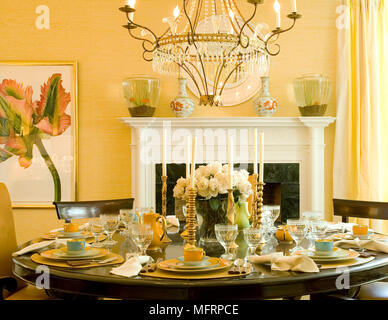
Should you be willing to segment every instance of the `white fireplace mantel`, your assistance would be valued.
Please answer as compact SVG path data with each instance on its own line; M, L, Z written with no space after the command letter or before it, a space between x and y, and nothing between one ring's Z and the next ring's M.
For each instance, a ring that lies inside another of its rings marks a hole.
M167 128L167 158L169 163L185 163L185 136L194 135L198 137L197 163L205 163L213 161L227 162L227 136L234 135L235 149L235 162L247 163L253 161L253 142L252 131L254 127L265 133L265 163L300 163L300 207L302 212L310 210L324 212L324 129L335 121L335 117L275 117L271 118L253 117L193 118L143 118L128 117L120 119L123 123L132 128L131 141L132 183L136 207L155 206L155 165L161 162L161 128Z

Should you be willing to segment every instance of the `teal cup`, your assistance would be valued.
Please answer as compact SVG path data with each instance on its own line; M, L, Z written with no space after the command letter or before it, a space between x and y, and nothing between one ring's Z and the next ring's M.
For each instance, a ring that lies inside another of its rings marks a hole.
M334 245L332 240L327 240L324 239L320 240L316 240L315 243L315 251L318 253L316 254L325 255L330 255L333 253Z
M67 250L71 252L77 252L85 250L85 248L86 244L84 239L75 239L71 240L68 240L67 243Z

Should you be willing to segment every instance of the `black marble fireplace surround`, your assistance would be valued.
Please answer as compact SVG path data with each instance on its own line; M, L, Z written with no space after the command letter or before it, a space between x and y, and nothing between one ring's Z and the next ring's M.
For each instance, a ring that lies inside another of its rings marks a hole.
M271 204L275 203L281 205L281 221L285 223L288 218L299 218L300 198L299 169L299 163L266 163L264 166L264 181L266 185L264 188L264 204ZM167 215L173 215L175 208L175 200L173 196L173 189L177 180L181 177L185 177L186 173L186 169L185 164L167 164ZM156 164L156 208L157 212L162 212L161 207L161 192L162 188L161 175L162 168L161 164ZM246 169L251 175L253 172L253 164L234 164L235 170ZM197 167L201 165L197 163Z

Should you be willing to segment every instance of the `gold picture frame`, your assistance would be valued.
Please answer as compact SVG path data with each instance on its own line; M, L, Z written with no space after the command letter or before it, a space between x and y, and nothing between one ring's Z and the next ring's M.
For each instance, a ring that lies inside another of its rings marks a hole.
M68 113L70 105L70 118L71 120L70 131L63 135L62 139L69 139L66 144L67 148L72 151L72 163L66 166L66 169L71 168L71 173L66 175L66 179L70 181L70 186L66 186L66 198L60 198L64 201L74 201L78 200L78 181L79 177L78 166L78 157L79 153L78 138L78 65L77 61L0 61L0 85L6 79L18 78L13 80L24 85L24 87L30 86L33 87L34 100L38 99L37 95L42 94L43 86L48 83L47 74L60 74L60 85L63 84L66 94L69 94L70 100L69 104L64 110ZM43 201L14 201L12 191L12 187L8 186L11 196L13 208L54 208L52 201L44 199ZM27 79L33 79L40 83L41 88L38 90L38 84L32 85L32 83L19 75L24 75L23 70L25 70ZM60 186L60 196L61 194L61 180L58 178ZM10 77L13 73L12 70L14 70L15 77ZM35 72L36 69L36 74L31 75L31 72ZM0 152L2 146L0 141ZM58 196L56 190L54 195ZM66 75L59 72L66 72ZM2 182L5 178L0 178ZM43 155L40 160L42 163ZM0 166L2 162L0 158ZM60 176L58 169L58 177ZM34 148L34 143L31 147ZM19 156L19 163L21 161Z

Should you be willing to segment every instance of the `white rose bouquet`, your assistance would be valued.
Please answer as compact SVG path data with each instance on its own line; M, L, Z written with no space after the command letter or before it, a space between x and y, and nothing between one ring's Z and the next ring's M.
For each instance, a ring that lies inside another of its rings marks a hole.
M228 165L223 165L219 162L215 162L204 166L200 166L195 172L195 184L199 196L208 199L215 198L220 195L227 194L228 184L229 184L228 173ZM238 171L234 171L233 180L234 198L244 201L247 199L252 192L252 186L248 180L249 174L246 170L240 170ZM190 183L189 179L180 178L177 183L174 189L174 197L183 200L187 200L187 187Z

